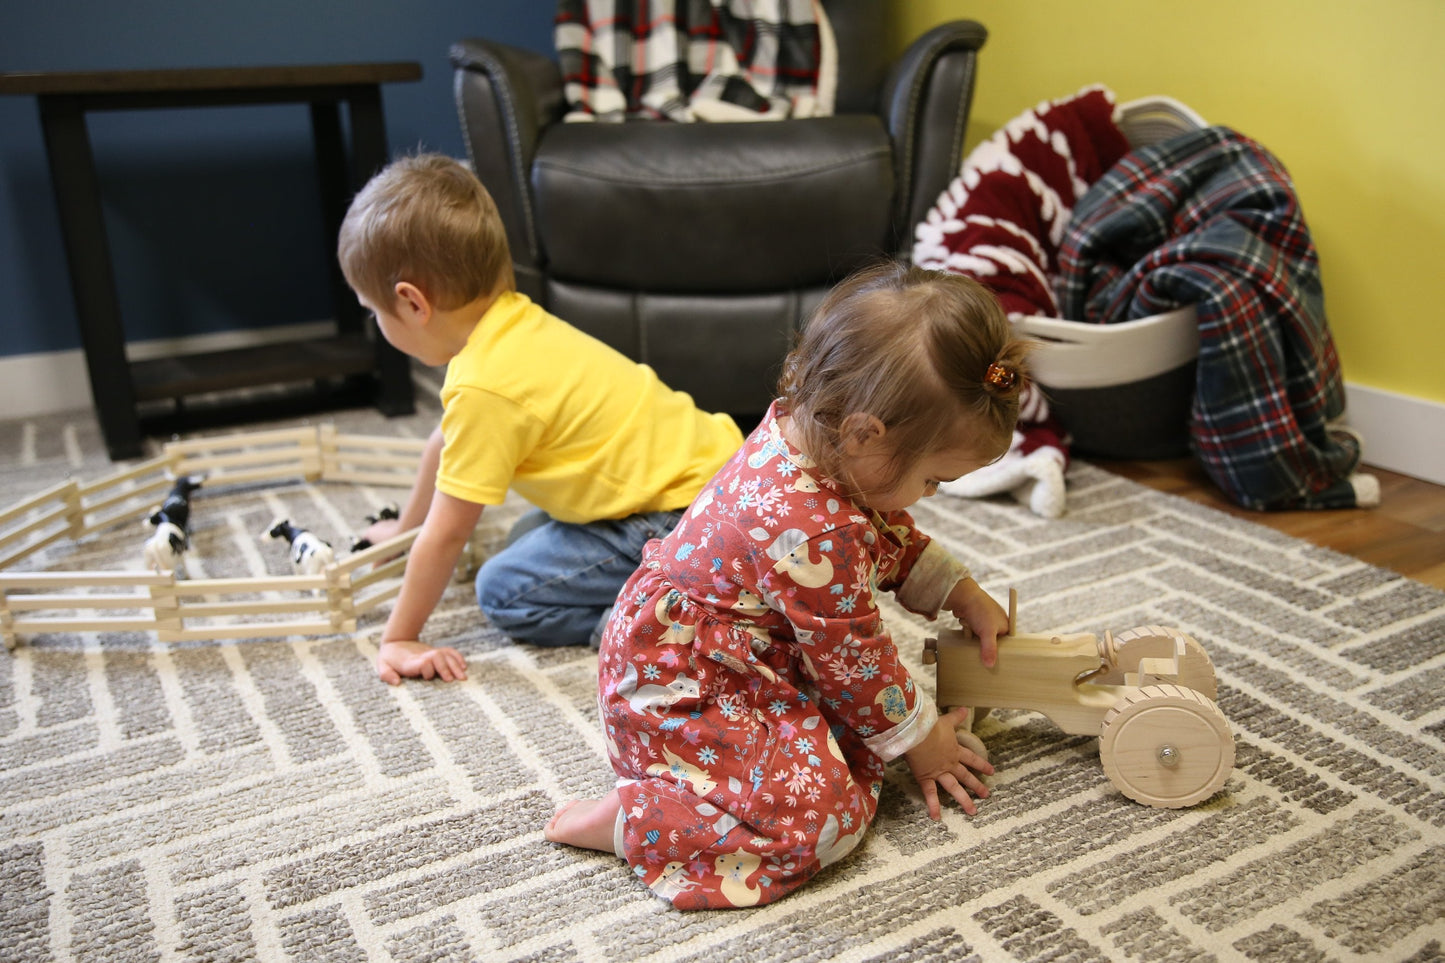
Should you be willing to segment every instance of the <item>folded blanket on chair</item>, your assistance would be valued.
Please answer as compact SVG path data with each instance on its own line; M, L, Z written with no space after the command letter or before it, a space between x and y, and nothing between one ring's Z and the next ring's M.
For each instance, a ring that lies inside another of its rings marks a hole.
M992 289L1009 316L1038 315L1057 317L1060 313L1052 288L1058 250L1077 201L1130 147L1118 126L1113 92L1096 84L1070 97L1043 103L1019 115L970 152L959 173L916 229L913 261L922 267L969 275ZM1011 449L1001 461L939 488L949 494L976 498L1007 491L1044 517L1058 517L1065 509L1063 472L1067 465L1067 440L1037 386L1029 385L1022 400L1019 425Z
M1059 298L1064 317L1104 323L1147 317L1186 304L1196 304L1201 343L1190 429L1194 449L1209 476L1239 505L1257 509L1345 507L1378 502L1378 484L1369 476L1351 476L1361 454L1358 439L1330 423L1344 413L1345 399L1339 363L1326 321L1317 255L1287 172L1264 147L1229 129L1213 126L1134 151L1101 178L1079 202L1060 252Z
M682 121L752 121L832 114L837 68L836 46L820 2L811 0L558 0L554 34L569 112L565 119L619 121L633 117Z

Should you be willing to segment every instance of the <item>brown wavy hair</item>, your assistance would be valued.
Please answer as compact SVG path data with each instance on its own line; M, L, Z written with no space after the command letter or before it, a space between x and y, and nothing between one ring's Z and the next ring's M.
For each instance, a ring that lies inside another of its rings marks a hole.
M865 268L837 285L817 308L785 362L778 397L792 422L795 439L830 478L848 480L843 437L850 414L872 415L882 421L893 450L891 486L924 456L952 444L967 443L985 457L1006 453L1018 415L1019 397L1027 379L1026 357L1033 343L1016 337L998 301L988 289L969 278L886 261Z
M340 228L337 254L345 278L354 290L373 305L390 307L395 301L395 285L402 280L416 285L439 309L456 309L484 295L514 286L510 251L504 227L493 198L467 166L445 155L424 153L398 159L376 174L354 198Z

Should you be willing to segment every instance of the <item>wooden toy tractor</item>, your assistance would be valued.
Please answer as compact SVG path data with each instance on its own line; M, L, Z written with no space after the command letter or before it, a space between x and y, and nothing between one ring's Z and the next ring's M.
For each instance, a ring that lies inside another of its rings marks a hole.
M980 643L965 626L926 640L923 662L936 665L938 705L1028 709L1044 714L1068 734L1098 735L1101 761L1110 780L1126 796L1145 805L1168 808L1188 807L1213 796L1224 784L1234 766L1235 748L1228 722L1215 703L1217 687L1213 666L1200 644L1179 629L1147 626L1098 639L1093 634L1019 635L1015 630L1016 597L1010 592L1010 634L999 639L996 666L985 669L980 659Z

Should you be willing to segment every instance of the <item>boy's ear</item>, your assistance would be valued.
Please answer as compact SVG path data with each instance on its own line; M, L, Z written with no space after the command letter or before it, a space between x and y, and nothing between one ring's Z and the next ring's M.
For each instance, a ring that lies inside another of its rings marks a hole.
M431 318L433 310L427 297L416 284L406 281L399 281L394 285L397 313L408 320L424 324Z
M882 421L874 415L860 412L855 412L845 417L842 423L840 433L844 455L852 458L876 453L880 450L886 434L886 428Z

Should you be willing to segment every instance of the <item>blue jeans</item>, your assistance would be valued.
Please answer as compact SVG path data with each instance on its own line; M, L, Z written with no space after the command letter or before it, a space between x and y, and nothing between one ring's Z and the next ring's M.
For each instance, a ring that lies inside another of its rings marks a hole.
M483 563L476 578L477 603L493 624L519 642L550 646L590 644L595 647L620 589L640 564L644 547L650 539L666 535L681 519L682 511L644 513L621 519L578 524L559 522L536 510L523 516L514 526L507 547Z

